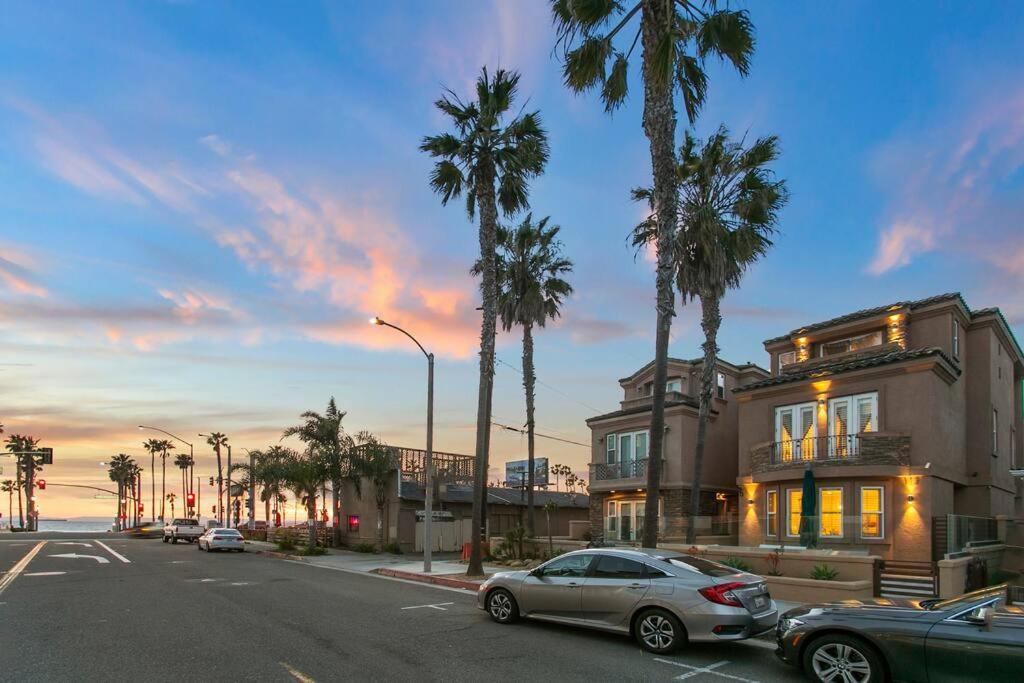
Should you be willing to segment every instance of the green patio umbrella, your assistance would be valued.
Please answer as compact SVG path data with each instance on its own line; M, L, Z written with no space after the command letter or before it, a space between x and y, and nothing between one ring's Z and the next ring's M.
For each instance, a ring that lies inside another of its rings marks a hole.
M801 517L799 533L801 545L807 548L817 547L818 537L818 528L816 512L816 496L814 476L809 462L805 469L802 490Z

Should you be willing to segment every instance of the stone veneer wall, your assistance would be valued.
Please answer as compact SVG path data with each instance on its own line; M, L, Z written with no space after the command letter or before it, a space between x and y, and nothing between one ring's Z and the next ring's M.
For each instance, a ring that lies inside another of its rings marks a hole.
M905 466L910 464L910 436L901 434L869 433L861 436L858 454L854 456L839 458L822 458L808 461L796 460L772 464L771 459L771 443L765 443L751 449L750 464L751 474L755 474L792 468L805 462L811 462L815 466L885 465L901 465Z

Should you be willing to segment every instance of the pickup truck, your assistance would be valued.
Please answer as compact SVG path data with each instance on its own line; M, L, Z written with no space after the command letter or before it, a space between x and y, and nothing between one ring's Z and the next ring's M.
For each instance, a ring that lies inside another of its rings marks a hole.
M165 543L169 541L175 544L180 540L193 543L206 531L199 525L198 520L185 518L175 519L164 527L163 536L163 542Z

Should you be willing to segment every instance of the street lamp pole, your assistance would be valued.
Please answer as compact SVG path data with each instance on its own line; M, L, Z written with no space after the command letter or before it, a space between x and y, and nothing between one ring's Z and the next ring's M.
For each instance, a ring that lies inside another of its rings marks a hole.
M425 458L425 493L424 538L424 573L431 573L432 539L433 497L433 466L432 462L433 432L434 354L428 353L415 337L405 330L378 317L370 319L371 324L389 327L402 333L414 342L427 359L428 365L426 453Z
M138 427L139 430L151 430L159 432L171 437L182 443L189 446L190 450L190 467L194 467L194 451L193 444L172 433L157 427L139 424ZM198 503L195 509L198 518L199 514ZM188 480L191 484L191 475ZM187 503L187 490L185 496Z
M242 447L249 456L249 498L248 511L249 515L248 524L248 528L251 532L255 530L255 492L256 488L255 479L255 453L250 449Z

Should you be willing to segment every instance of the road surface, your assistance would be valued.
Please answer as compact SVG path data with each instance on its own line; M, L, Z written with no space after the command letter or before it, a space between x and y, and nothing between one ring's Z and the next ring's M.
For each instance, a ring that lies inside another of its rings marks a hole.
M769 643L694 645L671 657L657 657L644 652L629 638L530 622L501 627L475 608L474 596L466 592L323 568L254 554L198 552L195 545L119 538L110 534L70 537L66 534L15 534L0 541L0 681L104 680L163 681L201 680L314 681L524 681L665 681L682 679L699 682L799 681L801 676L776 660Z

